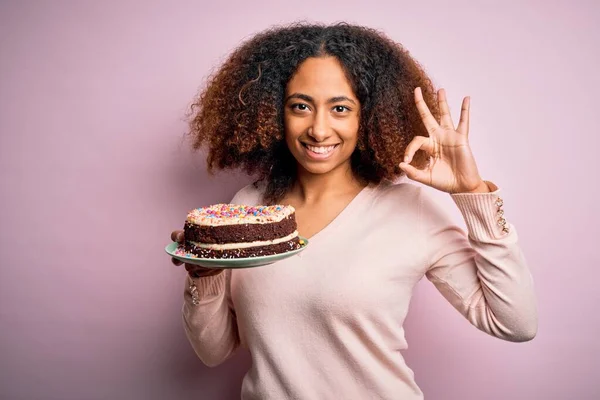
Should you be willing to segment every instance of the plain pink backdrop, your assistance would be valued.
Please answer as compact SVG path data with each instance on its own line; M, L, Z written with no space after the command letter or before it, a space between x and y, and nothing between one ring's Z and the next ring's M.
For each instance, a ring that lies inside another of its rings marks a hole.
M180 316L184 271L171 265L163 250L173 229L180 228L188 208L226 200L249 178L235 175L207 176L201 154L191 154L184 139L186 109L209 72L243 39L271 25L302 19L325 22L350 21L381 29L404 45L420 60L437 84L446 87L456 119L462 96L472 96L471 142L482 175L503 187L507 216L516 227L536 280L540 318L539 334L532 342L521 344L503 342L480 333L450 307L426 280L417 288L406 327L410 349L405 355L428 399L567 399L590 400L599 395L600 320L598 316L600 268L598 127L600 40L600 3L591 1L555 2L430 2L251 2L235 0L219 5L198 1L0 1L0 399L236 399L250 358L243 352L216 369L205 368L195 356L183 333ZM458 219L456 207L441 192L438 197Z

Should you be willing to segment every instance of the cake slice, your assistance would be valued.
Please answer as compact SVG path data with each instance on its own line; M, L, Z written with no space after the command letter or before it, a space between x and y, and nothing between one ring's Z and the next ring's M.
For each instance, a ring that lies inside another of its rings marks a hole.
M195 209L188 213L184 227L185 242L184 247L186 252L201 258L225 259L253 257L277 254L301 248L295 217L295 209L291 206L278 205L268 206L253 206L230 204L218 204Z

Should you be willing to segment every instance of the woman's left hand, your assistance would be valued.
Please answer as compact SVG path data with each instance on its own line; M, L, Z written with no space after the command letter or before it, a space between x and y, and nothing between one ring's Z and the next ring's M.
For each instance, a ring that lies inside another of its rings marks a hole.
M404 162L400 163L400 167L407 175L411 179L447 193L468 193L489 192L489 188L480 176L475 161L468 143L469 119L470 98L466 96L463 100L459 123L455 130L449 110L444 89L438 90L438 100L441 117L438 123L423 100L421 89L416 87L415 94L415 102L430 137L417 136L410 142L406 149ZM420 170L409 164L417 150L424 150L429 157L431 161L427 167Z

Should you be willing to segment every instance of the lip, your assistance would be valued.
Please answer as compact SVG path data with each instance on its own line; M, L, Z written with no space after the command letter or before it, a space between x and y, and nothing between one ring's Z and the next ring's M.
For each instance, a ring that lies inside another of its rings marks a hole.
M340 143L334 144L326 145L314 145L302 142L301 141L302 148L305 154L309 159L322 161L331 158L336 151L339 147ZM307 146L308 145L315 147L327 147L334 146L334 148L328 153L323 154L314 152L309 149Z

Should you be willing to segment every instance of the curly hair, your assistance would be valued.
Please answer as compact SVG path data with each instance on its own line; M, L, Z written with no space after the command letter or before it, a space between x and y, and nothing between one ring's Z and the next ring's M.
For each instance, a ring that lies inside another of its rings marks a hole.
M357 146L351 158L352 171L359 180L368 183L378 183L384 179L394 180L403 173L398 164L402 161L405 149L415 135L428 136L414 101L414 88L421 87L424 99L435 118L440 118L433 83L421 67L402 46L374 29L343 23L332 25L294 23L287 26L273 27L256 35L235 49L221 67L209 77L206 86L191 105L190 133L195 151L206 147L208 170L240 169L266 183L264 201L272 203L283 197L293 184L296 176L296 162L285 144L284 99L287 84L301 63L309 57L334 56L339 60L361 105ZM427 161L425 155L418 151L413 164L422 167Z

